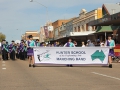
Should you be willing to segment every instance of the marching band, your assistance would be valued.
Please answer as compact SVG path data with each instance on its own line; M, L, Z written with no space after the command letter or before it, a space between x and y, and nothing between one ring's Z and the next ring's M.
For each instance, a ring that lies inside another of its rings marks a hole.
M11 43L12 44L7 44L9 43L5 40L2 40L1 47L2 55L2 59L5 60L11 59L12 60L18 59L23 60L27 59L29 56L27 53L28 53L30 47L27 42L31 40L26 41L22 40L21 41L20 43L14 43L16 42L12 40ZM36 44L33 46L40 46L40 43L38 39L37 40L33 42ZM30 37L32 38L32 35L27 36Z

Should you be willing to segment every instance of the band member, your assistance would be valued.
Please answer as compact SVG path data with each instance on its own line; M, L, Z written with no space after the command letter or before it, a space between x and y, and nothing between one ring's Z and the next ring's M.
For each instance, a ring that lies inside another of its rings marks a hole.
M19 55L21 61L22 59L22 55L23 43L24 41L22 39L19 47Z
M109 63L109 68L112 68L112 56L114 56L114 50L115 44L114 39L113 41L110 35L109 34L108 39L105 44L105 45L110 47L108 59Z
M8 42L6 42L6 46L7 50L6 57L8 61L9 55L9 46Z
M66 47L75 47L74 43L72 43L72 39L67 40L69 41L63 46ZM72 67L71 63L69 66L69 64L66 66L70 67L68 66Z
M20 57L20 45L21 44L17 43L16 51L17 53L16 54L16 58L19 59Z
M27 53L29 60L29 67L33 66L34 67L35 67L34 62L34 58L33 47L36 46L34 40L33 42L33 37L34 36L30 35L28 37L29 40L27 42Z
M35 43L37 47L41 47L40 46L39 38L38 40L37 38Z
M16 49L15 42L13 40L9 47L10 49L10 59L15 60L15 53Z
M4 60L8 60L6 54L7 56L8 49L6 47L6 40L3 40L2 45L1 49L2 47L2 59Z
M26 42L23 42L22 55L22 60L25 60L26 58L27 47L25 43Z

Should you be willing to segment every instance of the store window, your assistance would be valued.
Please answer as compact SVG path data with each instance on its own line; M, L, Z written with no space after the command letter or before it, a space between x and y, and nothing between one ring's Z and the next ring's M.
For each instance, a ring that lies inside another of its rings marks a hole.
M86 31L90 31L88 29L88 22L86 25Z
M92 31L95 31L95 26L92 26Z
M82 27L82 31L85 31L84 26L83 24Z
M74 27L74 32L77 32L76 27Z
M81 32L80 27L79 25L78 28L78 32Z

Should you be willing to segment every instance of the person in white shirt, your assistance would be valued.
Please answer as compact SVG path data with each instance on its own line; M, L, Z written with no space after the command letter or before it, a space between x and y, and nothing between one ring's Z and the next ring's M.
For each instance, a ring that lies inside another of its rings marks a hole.
M85 47L85 43L83 41L82 43L82 47Z
M1 46L1 41L0 43L0 48Z
M99 45L102 47L106 46L105 45L103 42Z

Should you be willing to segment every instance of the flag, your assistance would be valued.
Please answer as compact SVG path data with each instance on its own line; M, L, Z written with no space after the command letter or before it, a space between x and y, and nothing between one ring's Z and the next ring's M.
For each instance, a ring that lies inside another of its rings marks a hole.
M48 26L44 26L44 31L46 39L47 38L49 37Z

